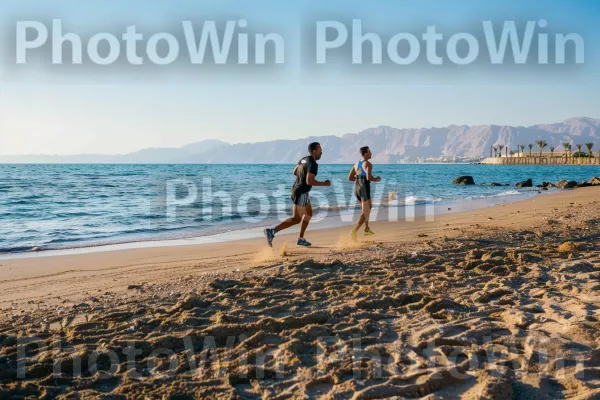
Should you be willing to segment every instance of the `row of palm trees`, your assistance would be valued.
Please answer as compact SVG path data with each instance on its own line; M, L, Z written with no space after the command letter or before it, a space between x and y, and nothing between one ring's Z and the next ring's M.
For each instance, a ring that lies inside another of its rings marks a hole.
M594 148L595 144L591 142L583 144L577 144L574 146L578 149L576 155L581 156L585 153L582 153L582 149L584 145L588 150L587 156L594 157L592 149ZM506 156L508 156L508 147L502 145L492 146L492 150L494 154L494 157L502 157L502 151L506 149ZM545 140L539 140L535 142L539 149L539 155L541 158L543 150L549 145ZM567 142L561 143L565 151L565 159L569 156L573 156L571 152L572 148L571 144ZM519 145L516 154L520 157L523 153L525 149L526 145ZM532 148L535 146L532 144L528 144L527 146L529 150L529 156L532 157ZM551 146L549 149L552 157L556 147ZM509 152L511 156L515 154L514 150ZM600 149L598 152L598 157L600 157Z

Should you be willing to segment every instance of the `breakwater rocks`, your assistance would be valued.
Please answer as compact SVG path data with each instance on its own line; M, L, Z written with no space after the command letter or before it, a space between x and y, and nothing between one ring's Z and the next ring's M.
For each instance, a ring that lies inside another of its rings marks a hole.
M548 182L543 182L535 187L545 189L551 188L568 189L593 186L600 186L600 177L594 177L587 181L579 182L567 180L561 180L555 184ZM451 184L460 185L475 185L475 179L471 176L459 176ZM516 183L514 187L523 188L533 188L534 186L533 180L531 178ZM509 184L505 184L494 182L482 185L495 186L512 186Z

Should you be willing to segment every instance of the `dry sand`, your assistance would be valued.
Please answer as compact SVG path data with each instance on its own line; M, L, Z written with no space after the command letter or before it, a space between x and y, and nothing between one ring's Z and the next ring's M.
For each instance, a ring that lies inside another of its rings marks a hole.
M480 399L600 398L600 303L599 188L582 188L486 209L437 217L434 222L373 223L377 235L356 245L349 240L348 227L310 232L313 249L295 248L292 235L277 237L273 251L261 239L214 245L144 249L81 255L0 261L0 398L47 397L81 398L366 399L377 398ZM27 361L24 379L18 379L17 359ZM30 347L19 347L27 337L34 338ZM113 373L106 373L112 363L106 354L113 354ZM128 361L131 350L137 350L137 356ZM80 362L81 377L73 374Z

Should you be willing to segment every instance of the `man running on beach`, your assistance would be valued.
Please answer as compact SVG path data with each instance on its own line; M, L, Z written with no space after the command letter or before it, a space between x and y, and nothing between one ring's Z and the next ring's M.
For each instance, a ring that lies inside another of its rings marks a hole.
M370 236L375 234L369 229L369 219L372 206L371 195L371 191L370 182L380 182L382 177L372 177L372 164L368 161L372 158L372 154L370 148L365 146L360 149L360 153L364 159L356 163L350 172L348 178L349 181L355 182L355 193L356 197L362 206L362 211L361 216L355 227L351 233L352 239L356 241L358 231L364 222L365 225L364 236Z
M308 146L309 155L301 159L296 166L293 173L297 177L291 192L291 199L294 204L293 209L293 217L283 222L273 229L265 229L265 233L269 246L272 247L272 241L277 233L292 226L302 223L297 245L309 247L311 244L303 238L313 214L309 197L309 193L313 186L331 186L331 182L327 180L323 182L319 182L315 178L318 172L318 165L316 161L320 160L322 153L322 149L320 143L314 142Z

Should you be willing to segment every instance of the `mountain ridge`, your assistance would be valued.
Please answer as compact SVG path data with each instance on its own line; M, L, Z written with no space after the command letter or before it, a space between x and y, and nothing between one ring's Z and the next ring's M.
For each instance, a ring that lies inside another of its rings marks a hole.
M323 163L347 163L357 161L359 147L369 145L374 153L374 162L385 163L411 162L428 158L467 158L475 159L489 156L491 147L501 144L508 147L510 151L517 151L517 146L532 143L536 149L535 141L544 140L548 142L548 148L552 146L561 151L563 142L569 142L574 145L590 141L596 143L596 150L600 150L600 119L585 117L573 117L557 123L532 125L528 127L501 125L452 125L445 127L417 128L400 129L384 125L338 136L333 135L315 136L299 139L288 139L230 144L219 140L206 140L175 148L148 148L127 154L115 155L82 154L65 156L59 155L28 155L0 156L0 163L113 163L136 164L195 163L294 163L306 154L306 145L314 140L321 143L324 151Z

